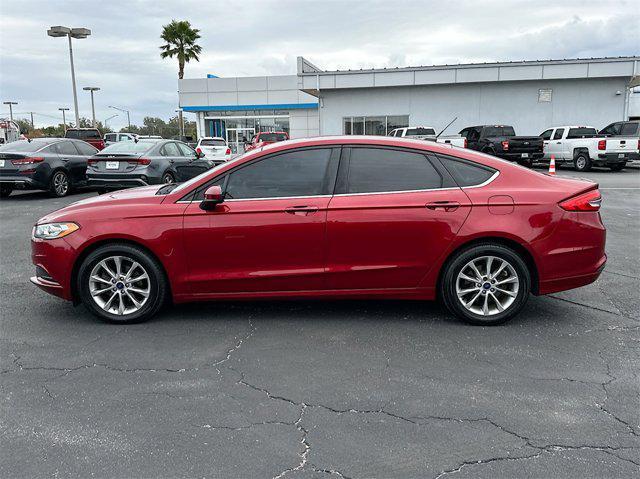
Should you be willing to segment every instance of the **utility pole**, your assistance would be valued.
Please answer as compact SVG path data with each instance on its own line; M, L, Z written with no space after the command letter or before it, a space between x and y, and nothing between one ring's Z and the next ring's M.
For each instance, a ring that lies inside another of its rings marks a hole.
M18 104L18 102L8 101L6 101L2 103L9 106L10 114L10 120L13 121L13 117L12 106Z
M131 129L130 117L130 113L128 110L122 109L114 106L110 106L108 107L122 112L123 112L127 114L128 128L130 132Z
M29 112L30 114L31 123L32 129L35 129L34 120L33 116L34 112Z
M66 133L67 128L65 112L69 110L69 108L63 107L61 108L57 108L61 111L62 111L63 118L64 132Z

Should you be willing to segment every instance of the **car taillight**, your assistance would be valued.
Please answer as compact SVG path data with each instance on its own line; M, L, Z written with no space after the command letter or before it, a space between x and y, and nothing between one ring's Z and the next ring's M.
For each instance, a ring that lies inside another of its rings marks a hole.
M88 161L88 165L93 165L97 164L99 160L95 159L89 159Z
M559 203L560 207L567 211L598 211L600 208L602 199L599 191L596 189L569 198Z
M501 142L501 143L503 150L508 151L509 149L509 141L507 140L505 140Z
M598 141L598 150L606 150L606 140L603 139Z
M132 164L145 165L149 165L151 162L151 160L146 158L139 158L135 159L127 160L128 162Z
M639 138L637 147L640 151L640 140Z
M22 165L28 165L33 164L40 163L44 161L44 157L29 157L20 159L12 160L11 159L12 164L17 166Z
M226 155L230 155L231 153L231 149L229 148L227 148L225 153Z

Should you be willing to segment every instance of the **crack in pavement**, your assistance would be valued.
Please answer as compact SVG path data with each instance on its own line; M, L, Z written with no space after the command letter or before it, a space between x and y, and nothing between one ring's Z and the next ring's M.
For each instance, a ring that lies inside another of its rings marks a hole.
M299 452L300 462L295 467L286 469L272 478L275 479L281 479L291 472L303 470L307 463L309 454L311 450L311 446L307 439L308 431L301 424L307 405L302 403L299 417L294 424L297 429L301 434L301 438L300 443L303 448L302 452Z
M602 312L616 316L620 316L634 321L638 321L638 319L627 315L620 311L616 306L612 304L617 312L608 310L576 301L563 298L549 294L545 297L557 300L584 307L593 310L597 311ZM610 299L605 297L610 303L611 303Z

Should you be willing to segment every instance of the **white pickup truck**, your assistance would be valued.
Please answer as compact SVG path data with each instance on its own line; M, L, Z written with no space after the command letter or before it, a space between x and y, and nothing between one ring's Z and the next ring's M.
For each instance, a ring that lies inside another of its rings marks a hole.
M418 126L408 127L393 129L388 136L431 141L435 141L440 143L449 144L463 148L466 148L466 138L459 135L443 136L438 136L434 128L433 127Z
M638 154L638 140L631 137L610 137L600 136L595 128L588 126L559 126L545 130L540 136L544 143L544 159L549 161L553 154L556 163L572 163L577 171L588 171L593 166L606 166L615 171L621 171L629 161Z

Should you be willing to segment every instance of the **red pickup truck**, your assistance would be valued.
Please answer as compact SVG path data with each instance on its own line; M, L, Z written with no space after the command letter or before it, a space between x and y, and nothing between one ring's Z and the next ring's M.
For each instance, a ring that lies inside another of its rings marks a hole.
M106 145L101 133L97 128L68 128L65 134L65 138L77 139L82 140L90 144L99 150L104 149Z
M245 147L245 151L250 151L257 148L273 143L288 140L289 138L288 134L283 131L278 132L261 132L257 133Z

